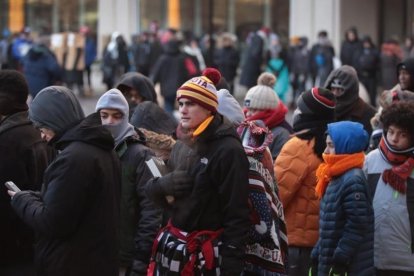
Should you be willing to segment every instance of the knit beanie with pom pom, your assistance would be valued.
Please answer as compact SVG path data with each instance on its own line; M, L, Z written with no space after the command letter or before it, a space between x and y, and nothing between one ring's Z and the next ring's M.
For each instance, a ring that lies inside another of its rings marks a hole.
M279 98L273 89L273 87L276 81L276 77L272 74L267 72L264 72L259 76L257 85L249 89L245 97L244 102L244 106L247 108L252 109L265 110L272 109L276 108L279 104Z
M207 68L203 71L202 76L192 78L183 84L177 91L177 101L182 98L186 98L200 105L208 110L210 110L213 114L217 112L218 103L218 99L217 92L215 85L220 81L221 76L220 72L216 69L212 68Z

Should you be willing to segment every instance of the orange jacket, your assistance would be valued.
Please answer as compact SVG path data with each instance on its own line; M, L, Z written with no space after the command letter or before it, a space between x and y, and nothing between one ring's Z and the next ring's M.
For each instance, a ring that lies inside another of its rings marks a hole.
M287 227L289 246L306 247L313 247L316 243L318 239L319 219L319 201L315 194L316 179L315 172L322 160L318 158L313 151L314 139L309 141L293 137L284 145L275 162L275 175L279 188L280 198L283 204Z

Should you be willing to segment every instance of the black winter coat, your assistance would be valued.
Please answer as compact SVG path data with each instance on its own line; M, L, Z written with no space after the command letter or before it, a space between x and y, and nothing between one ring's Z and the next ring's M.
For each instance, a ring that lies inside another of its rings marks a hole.
M162 96L170 99L175 98L177 89L186 81L190 78L190 77L185 68L184 61L186 55L180 51L178 42L174 41L169 41L165 47L165 52L161 55L152 69L150 74L150 78L154 84L160 83L160 89Z
M27 110L10 115L0 122L0 182L1 186L0 199L0 221L4 227L0 227L0 267L7 265L13 265L22 262L33 261L33 246L34 238L33 231L19 219L10 204L10 198L3 183L11 180L22 190L31 190L38 191L41 187L44 172L49 162L53 157L53 149L46 144L40 137L40 132L34 128L32 124L28 119L28 115Z
M357 61L362 49L362 43L358 40L352 41L346 40L342 43L340 57L342 65L349 65L354 67L355 69L357 66Z
M240 84L250 88L256 85L258 76L260 75L262 71L261 67L263 63L266 63L264 59L263 47L265 43L264 39L256 32L252 37L250 43L247 47L244 54L244 61L242 67L240 78Z
M122 267L129 267L134 263L134 269L145 273L149 262L153 242L161 224L161 210L155 207L153 203L147 197L144 190L145 185L152 175L145 162L153 156L153 153L144 145L145 139L140 132L140 136L129 137L124 141L118 145L116 150L121 161L122 167L122 183L120 207L120 262Z
M224 77L227 81L232 83L237 74L237 70L239 63L240 60L239 53L236 48L229 46L231 47L222 47L224 48L218 50L215 54L215 64L217 64L219 70Z
M118 239L120 176L120 167L118 158L113 150L114 144L113 139L109 131L100 125L96 125L100 122L99 114L95 113L85 119L78 125L68 130L60 137L56 137L50 141L60 151L57 157L47 168L41 193L26 191L17 193L12 200L12 206L24 222L31 226L37 234L38 240L35 250L35 258L39 275L67 275L74 276L80 275L113 276L118 275Z
M179 170L187 170L190 175L194 177L194 185L190 195L180 198L176 198L172 205L167 205L164 194L157 194L158 177L147 182L146 191L152 199L171 210L171 221L173 225L187 232L202 230L213 230L224 229L221 239L223 244L220 250L223 258L221 268L229 275L239 275L243 268L244 249L250 222L248 216L248 178L249 164L241 142L231 123L222 116L217 114L205 131L198 137L195 143L191 148L180 142L174 146L168 164L171 168Z

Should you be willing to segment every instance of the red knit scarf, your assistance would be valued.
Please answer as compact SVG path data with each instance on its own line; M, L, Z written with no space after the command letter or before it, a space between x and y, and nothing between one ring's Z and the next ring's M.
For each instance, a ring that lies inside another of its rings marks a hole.
M392 150L383 136L382 138L379 147L381 153L386 160L394 166L390 169L388 169L383 172L382 177L384 183L388 184L395 190L402 194L406 194L406 182L407 178L411 175L414 169L414 158L409 156L406 154L399 154Z
M350 154L322 154L324 162L320 164L316 171L317 183L315 190L316 196L320 199L322 198L325 192L328 185L333 177L341 175L347 171L353 168L362 168L365 159L365 155L362 151L358 153Z
M277 107L273 109L269 109L261 111L258 112L246 118L246 120L251 121L258 120L262 120L269 129L271 129L277 126L282 123L285 119L285 116L288 111L287 107L281 102L283 101L279 101L279 103ZM246 115L246 108L244 111Z

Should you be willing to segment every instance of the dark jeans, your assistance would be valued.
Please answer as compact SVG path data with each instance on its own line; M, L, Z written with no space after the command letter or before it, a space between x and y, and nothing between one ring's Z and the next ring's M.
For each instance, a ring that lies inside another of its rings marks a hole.
M405 271L393 270L378 270L377 268L376 272L376 276L413 276L414 274L414 272Z
M312 248L310 247L289 247L288 251L289 255L289 263L288 261L289 267L289 276L307 276L309 275L309 271L311 264L311 254Z
M91 65L87 66L85 66L85 70L84 70L86 73L87 83L90 89L92 88L91 77Z

